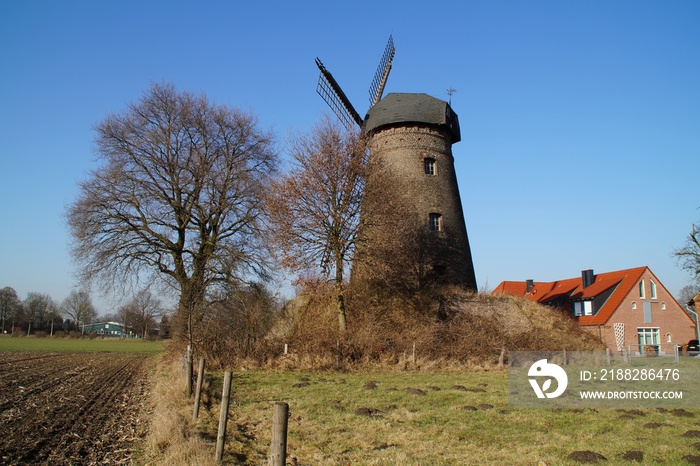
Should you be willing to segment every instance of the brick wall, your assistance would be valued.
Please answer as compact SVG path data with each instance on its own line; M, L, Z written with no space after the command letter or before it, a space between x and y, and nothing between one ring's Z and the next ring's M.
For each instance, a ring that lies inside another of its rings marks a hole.
M617 352L614 323L624 323L624 347L628 348L630 344L635 351L638 344L637 328L659 328L659 342L665 351L673 343L681 345L686 343L691 339L695 338L695 326L694 322L655 276L648 269L641 278L644 282L645 296L640 297L639 281L627 295L605 325L599 326L588 326L582 327L597 336L601 337L606 346L612 350ZM645 302L651 305L651 322L647 322L645 318ZM652 282L656 284L656 298L652 297L651 286Z
M384 258L385 266L391 268L392 261L399 270L390 270L386 273L399 274L403 271L413 273L418 270L426 276L438 274L441 282L463 285L476 291L476 280L456 176L449 132L437 126L411 124L382 127L374 132L370 140L370 158L378 163L373 166L382 173L370 173L362 211L364 230L358 243L358 249L353 266L353 281L357 280L363 268L371 268L374 273L381 267L369 265L370 256ZM391 252L377 250L382 248L380 238L403 255L410 255L415 263L409 264L396 258L393 262ZM440 214L442 231L430 231L430 214ZM425 159L435 160L435 175L425 174ZM386 241L386 235L394 231L395 242ZM408 243L404 249L400 248L394 243L402 241Z

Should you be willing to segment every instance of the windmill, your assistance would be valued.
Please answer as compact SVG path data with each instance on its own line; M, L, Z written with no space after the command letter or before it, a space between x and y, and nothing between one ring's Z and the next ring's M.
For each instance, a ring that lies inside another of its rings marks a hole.
M362 127L363 120L353 106L333 76L325 67L318 57L315 61L320 71L317 87L317 92L333 111L346 128L350 129L357 125ZM380 101L391 69L393 58L395 54L395 48L392 36L390 35L386 46L372 82L369 89L370 99L370 108Z
M362 201L361 226L351 273L351 282L356 289L380 289L391 281L417 289L435 283L458 285L476 292L477 284L457 182L451 146L461 139L458 117L449 103L422 93L391 93L383 95L395 52L391 34L369 89L370 106L364 118L359 115L335 79L317 57L316 64L320 70L317 91L349 131L359 127L367 139L371 160L378 162L372 166L378 171L369 173Z

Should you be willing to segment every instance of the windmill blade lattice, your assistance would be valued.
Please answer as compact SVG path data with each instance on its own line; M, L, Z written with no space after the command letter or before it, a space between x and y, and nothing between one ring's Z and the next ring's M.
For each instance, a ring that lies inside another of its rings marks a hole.
M320 71L317 87L317 92L329 106L347 129L351 130L355 128L355 125L362 126L362 119L352 105L347 97L333 77L320 60L316 57L316 63Z
M381 59L372 82L369 89L370 103L370 108L376 104L381 99L392 64L392 62L395 52L395 48L392 35L390 35L383 55Z

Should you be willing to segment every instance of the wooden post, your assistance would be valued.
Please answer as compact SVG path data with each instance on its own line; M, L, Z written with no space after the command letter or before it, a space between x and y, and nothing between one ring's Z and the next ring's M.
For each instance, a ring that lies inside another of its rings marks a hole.
M416 345L415 340L412 345L412 362L415 367L416 361Z
M504 347L502 347L499 357L498 365L500 369L501 368L502 368L504 364L505 360L505 351L506 351Z
M217 438L216 453L216 460L219 464L222 462L226 431L227 420L229 407L229 401L231 386L232 373L230 370L224 372L224 384L222 394L220 416Z
M606 347L606 357L607 365L610 366L611 364L611 357L609 348Z
M203 379L205 363L205 359L202 357L199 362L197 381L195 395L193 415L193 420L196 420L198 417Z
M191 344L188 344L187 349L187 353L185 361L185 375L186 393L189 398L192 394L192 385L193 367L192 362L193 352Z
M287 431L288 423L288 404L284 402L276 402L274 406L271 449L269 464L269 466L285 466L286 462Z

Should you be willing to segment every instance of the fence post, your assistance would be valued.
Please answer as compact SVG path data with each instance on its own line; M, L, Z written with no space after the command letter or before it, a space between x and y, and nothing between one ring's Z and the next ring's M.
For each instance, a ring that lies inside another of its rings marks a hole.
M216 460L219 464L222 462L226 431L227 420L229 407L229 401L231 386L232 372L229 370L224 372L224 384L222 394L220 414L219 424L217 437L216 454Z
M205 363L205 359L202 357L199 362L197 382L196 386L194 407L193 414L193 420L196 420L198 417L203 379Z
M286 462L287 431L288 423L288 404L284 402L275 402L273 414L272 439L271 446L271 450L269 462L269 466L285 466Z
M607 365L609 366L611 365L611 361L610 352L609 348L606 347L606 355Z
M192 360L193 354L192 345L188 343L187 349L187 353L185 359L185 373L186 393L189 398L192 394L192 379L193 371Z
M412 344L412 362L415 367L416 364L416 344L415 340Z
M501 368L504 366L505 358L505 351L506 351L504 347L502 347L500 352L498 364L499 368Z

